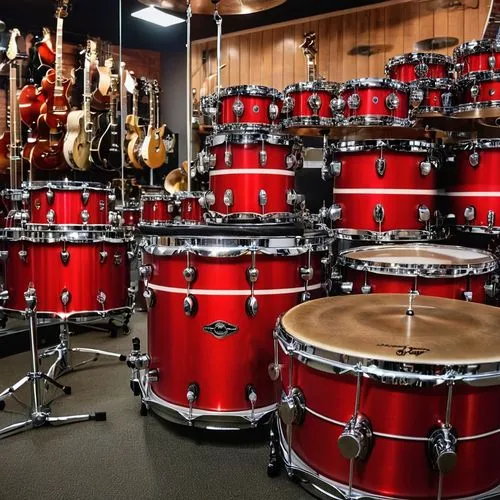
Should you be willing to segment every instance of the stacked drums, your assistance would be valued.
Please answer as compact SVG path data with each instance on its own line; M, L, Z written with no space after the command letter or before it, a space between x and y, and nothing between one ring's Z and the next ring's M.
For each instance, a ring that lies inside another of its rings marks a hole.
M129 258L131 241L127 230L108 224L110 203L115 200L113 192L103 185L96 183L61 181L25 183L21 190L9 190L2 193L3 201L22 200L12 205L7 220L12 222L4 229L2 242L5 271L5 283L2 295L2 310L10 315L22 314L25 310L24 292L30 287L36 288L38 302L37 315L64 319L95 316L129 315L132 311L133 301L129 291Z
M304 217L304 197L295 191L295 171L303 165L301 140L278 133L276 129L283 98L278 91L264 87L241 86L223 89L219 96L205 102L205 110L215 122L215 134L208 137L197 166L199 171L208 173L210 185L207 192L152 193L142 197L142 219L139 226L143 236L144 264L141 269L148 306L148 353L142 353L137 340L129 362L132 368L132 388L142 399L142 411L149 409L173 422L212 429L243 429L267 421L277 406L273 383L268 374L268 366L274 355L273 329L278 316L295 305L324 295L329 273L329 233L316 221Z

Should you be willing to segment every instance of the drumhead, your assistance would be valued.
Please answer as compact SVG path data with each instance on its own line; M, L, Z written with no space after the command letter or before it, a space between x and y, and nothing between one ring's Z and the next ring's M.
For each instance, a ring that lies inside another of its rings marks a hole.
M498 266L496 259L491 253L483 250L463 247L431 244L414 244L400 245L384 245L360 247L342 252L338 258L339 264L358 270L364 270L380 274L385 274L411 276L424 276L432 278L450 277L477 274L482 274L494 271Z
M114 190L101 183L93 182L69 181L70 180L51 181L40 181L24 182L22 185L23 189L30 191L46 189L59 190L79 190L77 191L89 190L106 191L110 193Z
M248 96L267 97L274 98L281 97L281 93L277 89L264 86L254 85L241 85L239 86L235 86L223 88L221 89L219 94L220 98L232 96Z
M500 51L500 42L496 40L492 39L481 39L467 42L455 48L453 52L455 59L461 57L473 54L487 52L496 52Z
M402 91L403 92L408 92L408 85L400 81L387 78L362 78L360 79L355 79L348 81L341 86L341 91L346 90L351 90L369 88L384 88Z
M372 295L349 295L317 299L295 306L282 316L281 328L296 341L308 347L308 352L319 349L329 353L340 354L346 361L350 356L372 361L377 360L390 362L435 365L469 365L500 362L500 308L452 299L424 296L417 296L413 305L414 316L407 315L409 300L406 294L376 294Z

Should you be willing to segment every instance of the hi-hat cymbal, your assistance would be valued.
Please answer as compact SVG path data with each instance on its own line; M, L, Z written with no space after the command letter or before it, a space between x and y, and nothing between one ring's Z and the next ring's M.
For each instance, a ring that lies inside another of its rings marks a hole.
M371 294L330 297L307 302L294 307L283 316L282 325L288 334L311 346L331 352L368 359L421 364L462 365L496 362L500 361L500 308L453 299L424 296L416 296L413 305L414 316L406 315L410 299L404 294Z
M217 9L221 15L230 15L247 14L264 11L280 5L286 2L286 0L221 0L217 4ZM149 6L153 6L165 9L182 12L186 12L187 0L138 0L142 3ZM191 6L193 14L206 14L210 15L214 13L215 5L212 0L191 0Z
M164 183L164 188L169 194L173 194L177 192L187 190L187 174L185 168L177 168L169 173L165 178Z

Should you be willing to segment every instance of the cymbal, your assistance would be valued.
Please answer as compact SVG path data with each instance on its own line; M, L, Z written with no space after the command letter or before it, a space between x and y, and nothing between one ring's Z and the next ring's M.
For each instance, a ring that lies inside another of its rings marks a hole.
M220 0L217 4L217 9L221 15L230 15L247 14L264 11L280 5L286 2L286 0ZM145 5L181 12L186 12L187 0L138 0ZM212 15L215 9L215 5L212 0L191 0L191 6L193 14L203 14Z
M164 188L169 194L173 194L177 192L187 190L187 176L185 168L177 168L169 173L165 178L164 183Z
M368 359L421 364L455 365L500 362L500 308L481 304L437 297L417 296L413 304L414 316L406 315L410 298L404 294L368 294L330 297L307 302L294 307L283 316L282 325L286 332L300 341L317 348L331 352Z

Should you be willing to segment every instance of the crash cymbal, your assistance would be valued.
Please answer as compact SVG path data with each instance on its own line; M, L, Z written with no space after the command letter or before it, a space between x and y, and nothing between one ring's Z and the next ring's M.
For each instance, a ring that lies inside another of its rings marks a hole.
M165 178L164 183L164 188L169 194L173 194L177 192L187 190L187 174L185 168L177 168L169 173Z
M416 296L413 306L414 316L406 315L410 298L405 294L368 294L330 297L303 303L289 310L282 318L282 325L286 332L298 340L314 347L331 352L368 359L421 364L458 365L476 364L500 361L500 308L454 299L424 296Z
M218 11L222 15L230 15L247 14L264 11L280 5L286 2L286 0L221 0L217 4ZM182 12L186 12L187 0L138 0L143 4L160 8ZM212 15L214 12L214 2L211 0L191 0L191 5L193 14L203 14Z

